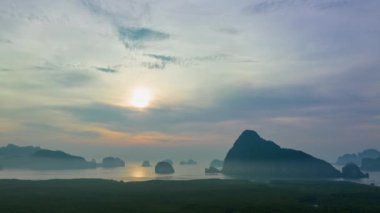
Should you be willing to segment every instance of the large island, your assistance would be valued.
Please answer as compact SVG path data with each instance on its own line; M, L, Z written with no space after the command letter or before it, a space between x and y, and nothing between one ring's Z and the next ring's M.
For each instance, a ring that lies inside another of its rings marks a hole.
M39 147L31 146L19 146L11 144L4 147L0 147L0 166L4 169L20 169L43 170L55 170L78 169L92 169L100 167L125 167L125 162L118 158L108 157L103 159L102 163L98 163L94 161L88 161L84 158L79 156L72 155L62 151L58 151L45 149Z
M300 151L282 148L273 142L264 139L258 135L258 133L252 130L245 130L239 137L227 154L224 162L223 173L228 175L253 178L334 178L338 178L342 176L341 172L336 169L327 162Z

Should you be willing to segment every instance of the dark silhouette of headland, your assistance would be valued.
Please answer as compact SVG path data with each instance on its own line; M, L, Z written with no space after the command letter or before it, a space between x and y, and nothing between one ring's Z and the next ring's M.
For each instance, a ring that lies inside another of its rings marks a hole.
M44 170L54 170L77 169L91 169L99 167L105 167L109 168L114 167L125 167L125 162L118 158L111 157L107 157L103 159L102 163L98 163L94 161L88 161L82 157L69 154L62 151L54 151L33 146L19 146L11 144L0 148L0 165L5 169L21 169Z
M258 133L252 130L245 130L239 137L227 154L224 162L224 166L222 172L227 175L260 178L341 178L343 174L326 161L319 159L301 151L290 149L282 148L273 142L268 140L266 140L259 136Z

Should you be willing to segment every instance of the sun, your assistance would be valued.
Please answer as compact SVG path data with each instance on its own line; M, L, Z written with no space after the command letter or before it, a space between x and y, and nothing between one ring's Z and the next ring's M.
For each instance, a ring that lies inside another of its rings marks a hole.
M135 88L132 92L130 99L130 103L133 107L140 108L144 108L148 107L152 99L152 94L151 90L147 88L142 87L140 88Z

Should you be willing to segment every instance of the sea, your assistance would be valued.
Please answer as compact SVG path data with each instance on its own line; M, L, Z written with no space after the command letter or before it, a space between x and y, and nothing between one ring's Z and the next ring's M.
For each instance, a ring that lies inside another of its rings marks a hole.
M125 167L109 168L104 168L73 170L38 170L16 169L6 169L0 170L0 179L39 180L62 179L80 179L84 178L99 179L107 179L126 182L137 181L160 180L184 180L207 179L230 179L232 178L221 174L205 174L205 168L208 168L210 162L202 162L195 165L181 165L177 163L172 163L175 170L175 174L165 175L155 174L154 170L154 166L150 167L142 167L140 162L128 162ZM369 172L369 179L353 180L347 180L362 184L380 186L380 172ZM343 181L343 179L335 179L335 181Z

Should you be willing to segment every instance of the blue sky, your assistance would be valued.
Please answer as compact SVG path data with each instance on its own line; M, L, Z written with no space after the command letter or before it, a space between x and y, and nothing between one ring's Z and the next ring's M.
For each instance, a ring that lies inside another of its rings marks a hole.
M376 0L255 0L245 1L203 0L187 1L69 0L60 2L43 0L2 0L0 4L0 99L0 145L11 143L23 145L36 145L54 149L61 149L91 158L111 154L134 159L154 158L222 158L243 129L255 129L265 138L273 140L281 146L302 150L331 161L344 152L355 152L371 147L380 149L380 51L380 2ZM131 93L140 86L152 92L148 108L140 109L130 105Z

